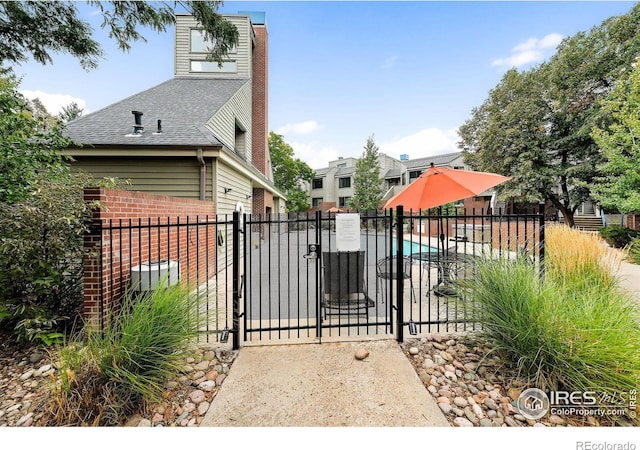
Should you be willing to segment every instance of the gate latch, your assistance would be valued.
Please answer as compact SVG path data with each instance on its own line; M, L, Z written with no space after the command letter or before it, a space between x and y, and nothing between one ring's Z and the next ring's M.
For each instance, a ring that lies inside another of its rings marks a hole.
M317 259L318 244L309 244L308 247L308 253L302 256L305 258L314 260Z

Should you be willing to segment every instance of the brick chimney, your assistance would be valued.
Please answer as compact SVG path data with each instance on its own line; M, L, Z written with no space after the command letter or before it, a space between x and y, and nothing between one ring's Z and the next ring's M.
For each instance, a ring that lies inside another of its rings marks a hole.
M252 20L255 36L255 45L252 56L252 96L253 100L252 109L252 161L255 167L268 178L273 179L269 162L270 158L268 146L268 135L269 131L268 124L268 34L265 20L260 20L253 15Z

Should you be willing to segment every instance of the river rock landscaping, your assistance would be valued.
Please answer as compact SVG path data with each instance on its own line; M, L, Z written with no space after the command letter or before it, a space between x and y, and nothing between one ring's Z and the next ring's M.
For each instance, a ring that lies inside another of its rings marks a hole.
M422 382L452 426L461 427L513 427L600 426L608 424L595 417L562 417L553 415L537 420L527 419L517 412L516 400L526 385L511 374L501 359L492 353L487 345L466 335L439 334L435 333L419 339L408 340L400 346ZM197 347L185 361L179 373L164 385L163 402L148 406L121 424L130 427L199 427L238 353L227 349L210 347ZM48 352L36 346L18 346L6 335L0 346L0 427L51 426L47 403L51 399L50 386L56 375L56 364ZM632 425L623 421L622 425Z
M517 411L516 402L522 391L530 386L513 375L500 357L492 353L488 345L468 335L455 335L434 333L420 339L408 340L402 344L402 348L425 387L437 402L439 407L453 427L543 427L566 426L606 426L611 424L596 417L590 416L568 416L548 415L538 420L527 419ZM617 425L632 426L629 422L623 420Z
M165 426L170 427L191 427L200 425L219 388L225 379L238 352L220 348L197 347L186 360L174 379L165 383L162 403L150 405L128 419L122 426L135 427ZM6 336L0 347L0 427L52 426L48 412L48 403L51 398L50 388L56 374L56 362L52 360L48 352L35 346L21 346L13 344L12 338Z

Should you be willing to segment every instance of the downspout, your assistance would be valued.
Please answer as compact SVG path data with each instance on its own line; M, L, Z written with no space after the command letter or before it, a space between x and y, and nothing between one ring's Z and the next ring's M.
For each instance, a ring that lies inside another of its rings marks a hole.
M202 148L197 148L197 159L200 165L200 190L199 194L200 196L200 200L206 200L206 164L204 160Z

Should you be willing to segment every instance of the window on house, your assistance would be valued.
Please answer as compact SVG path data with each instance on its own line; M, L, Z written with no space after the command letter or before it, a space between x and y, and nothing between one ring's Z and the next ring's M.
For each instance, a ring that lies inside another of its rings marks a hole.
M202 30L198 29L192 29L190 33L190 53L209 53L209 48L213 48L214 44L207 40ZM236 53L237 51L235 46L229 50L229 53Z
M243 156L247 156L246 153L246 133L236 122L235 129L235 149L237 153Z
M211 62L203 60L190 60L190 71L200 73L237 73L237 61L224 61L220 67L217 62Z
M351 178L349 177L341 177L343 178L339 178L339 188L347 188L351 187Z
M339 197L339 203L338 207L343 208L350 206L348 204L350 197Z
M347 164L345 163L339 163L338 165L337 163L337 168L346 168Z
M312 207L314 208L318 208L320 203L324 200L323 199L322 197L318 197L316 198L312 198Z
M419 177L423 172L422 170L418 170L414 171L410 171L409 174L409 182L411 182Z
M322 189L323 187L323 179L321 178L314 178L312 182L312 188L315 189Z

